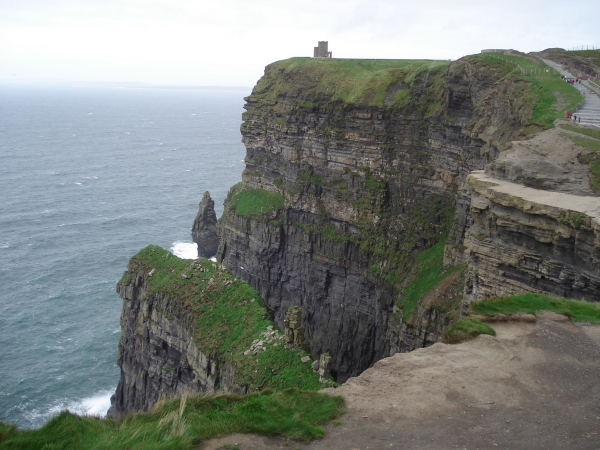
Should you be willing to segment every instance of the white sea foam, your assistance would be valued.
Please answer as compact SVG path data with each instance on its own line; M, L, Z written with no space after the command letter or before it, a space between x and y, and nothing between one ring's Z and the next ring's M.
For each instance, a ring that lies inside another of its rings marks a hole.
M177 241L172 244L170 251L176 256L183 259L197 259L198 252L196 243L190 243Z
M43 424L52 417L65 410L81 415L101 417L105 417L107 412L110 407L110 398L114 390L102 391L93 396L76 400L60 399L55 401L51 404L43 408L30 410L24 414L30 425L39 426Z

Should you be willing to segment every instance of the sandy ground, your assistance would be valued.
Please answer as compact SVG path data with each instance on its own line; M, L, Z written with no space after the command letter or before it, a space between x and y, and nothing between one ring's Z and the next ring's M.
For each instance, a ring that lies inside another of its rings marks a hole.
M347 413L339 419L341 426L327 425L325 438L307 444L282 438L267 438L250 435L234 435L208 441L198 447L203 450L225 449L237 444L240 450L290 449L497 449L600 449L600 325L574 324L562 316L545 312L535 323L493 323L497 337L481 336L470 342L457 345L436 344L428 348L393 356L380 361L372 368L336 389L328 389L323 392L343 395L347 401Z

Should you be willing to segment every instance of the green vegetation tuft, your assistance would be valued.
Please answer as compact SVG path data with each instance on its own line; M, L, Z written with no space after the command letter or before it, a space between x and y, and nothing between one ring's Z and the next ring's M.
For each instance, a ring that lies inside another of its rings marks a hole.
M566 315L573 321L592 322L600 322L600 304L583 301L572 300L536 293L528 293L520 295L494 298L471 303L470 310L472 314L491 316L498 314L530 313L534 314L541 311L552 311Z
M446 341L449 343L456 344L470 340L482 334L485 334L495 336L496 334L492 327L480 321L470 317L462 317L446 330Z
M247 218L255 218L267 215L272 212L279 210L284 207L284 198L279 192L272 192L260 189L247 189L239 192L229 199L230 204L237 214Z
M131 414L119 419L102 419L78 416L66 411L53 418L40 429L30 430L18 430L13 426L0 423L0 449L9 449L114 450L122 449L135 450L183 450L196 448L202 440L231 433L254 433L268 436L281 435L295 439L308 440L322 437L325 431L318 426L338 417L344 412L344 401L341 397L290 389L280 392L271 390L240 396L231 394L213 395L199 395L174 399L158 404L149 412Z
M456 271L460 269L460 266L455 266L445 269L443 265L443 257L446 238L419 255L414 272L414 278L401 293L396 305L402 309L402 321L408 323L416 312L420 300L432 289L447 277Z
M265 388L284 389L294 387L306 390L319 390L325 386L318 381L319 376L310 369L310 362L302 363L300 358L307 355L303 350L286 348L282 339L277 339L265 344L266 350L255 355L243 355L255 339L264 339L260 333L267 331L268 326L276 327L270 318L263 301L255 290L245 283L236 279L219 264L201 258L196 260L184 260L157 246L150 245L131 259L128 270L132 273L148 273L154 270L152 276L147 276L148 284L147 295L165 294L177 304L178 311L189 310L193 313L194 339L197 346L204 354L215 354L223 361L228 361L235 366L236 384L247 385L251 391ZM172 317L177 320L181 313L174 312ZM168 316L171 312L167 310L162 312Z

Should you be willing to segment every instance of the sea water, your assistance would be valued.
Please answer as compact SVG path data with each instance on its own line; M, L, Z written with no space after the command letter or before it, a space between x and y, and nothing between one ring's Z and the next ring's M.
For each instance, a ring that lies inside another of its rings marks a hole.
M219 217L228 188L241 180L245 152L239 130L244 99L250 90L169 89L68 86L56 87L0 86L0 420L26 428L38 427L63 409L86 414L105 415L120 375L116 362L122 301L114 291L130 257L148 244L157 244L184 258L196 257L190 231L204 191L209 189Z

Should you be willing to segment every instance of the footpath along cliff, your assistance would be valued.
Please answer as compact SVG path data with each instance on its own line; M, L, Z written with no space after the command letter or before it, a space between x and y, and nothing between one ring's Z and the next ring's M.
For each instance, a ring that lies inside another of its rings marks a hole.
M514 51L502 55L475 55L456 61L349 60L294 58L269 65L246 102L241 132L247 152L242 182L231 188L214 236L214 212L208 192L203 198L193 230L195 240L214 248L218 262L179 260L161 249L149 247L133 259L117 290L124 299L119 357L122 375L111 409L114 415L150 407L160 398L188 392L219 390L245 392L267 387L282 388L302 379L316 390L330 373L338 383L357 375L385 357L444 341L447 328L463 314L472 300L532 291L594 301L600 301L600 205L595 182L596 140L569 123L553 129L555 120L582 100L578 92L551 73L523 76L522 67L545 67L541 60ZM259 306L251 316L245 308Z

